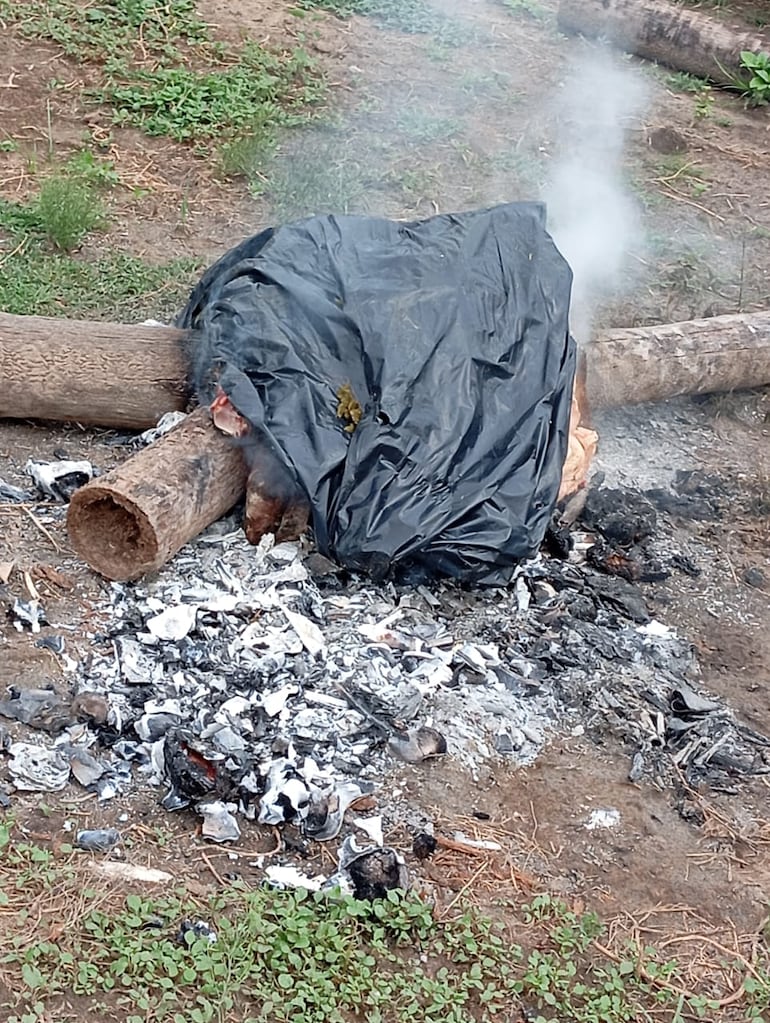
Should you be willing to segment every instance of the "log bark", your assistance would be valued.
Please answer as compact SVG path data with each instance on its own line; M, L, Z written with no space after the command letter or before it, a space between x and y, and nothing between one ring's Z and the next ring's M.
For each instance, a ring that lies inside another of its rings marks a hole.
M171 328L0 314L0 417L68 421L112 427L142 429L154 426L163 413L188 407L187 362L184 345L185 332Z
M561 0L558 12L558 25L563 32L606 38L622 49L673 68L728 86L734 84L733 77L743 77L747 74L740 66L740 51L770 52L770 34L756 30L750 31L734 22L662 0Z
M73 548L94 569L110 579L134 579L158 569L189 540L235 505L245 491L248 471L242 446L213 426L209 410L198 409L175 430L110 473L87 484L72 497L67 521ZM53 320L0 316L0 415L21 418L47 418L142 428L153 425L162 412L183 407L187 400L185 334L169 329ZM563 494L579 485L597 439L585 421L585 409L660 400L678 395L748 388L770 384L770 310L665 325L606 331L583 351L583 373L574 397L569 456L564 468ZM296 535L304 528L307 508L291 495L278 495L258 451L252 451L246 525L254 541L266 522L283 536Z
M73 548L92 568L110 580L136 579L159 568L187 542L231 509L243 495L247 472L241 449L212 424L208 409L198 409L156 443L128 459L124 464L75 491L69 506L66 523Z
M141 429L153 426L164 412L185 409L187 400L185 333L176 329L0 315L0 417L48 419ZM770 310L656 326L607 330L585 348L587 406L621 405L660 400L678 395L751 388L770 384ZM60 339L77 339L64 345Z
M643 327L606 331L585 348L586 391L589 407L608 407L662 400L675 396L747 389L770 384L770 311L748 314L734 314L651 327Z

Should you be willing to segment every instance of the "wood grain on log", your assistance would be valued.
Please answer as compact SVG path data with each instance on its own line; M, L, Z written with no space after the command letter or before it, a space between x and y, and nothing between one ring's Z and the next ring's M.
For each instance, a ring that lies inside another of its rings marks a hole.
M154 444L128 459L124 464L76 491L69 505L67 525L73 549L94 569L109 579L118 580L136 579L159 568L187 542L232 508L242 496L246 481L246 469L242 451L212 424L208 409L198 409Z
M745 76L746 72L740 66L740 51L770 52L770 35L766 32L754 31L703 12L662 0L561 0L558 12L558 24L561 31L606 38L621 48L645 58L724 85L731 85L735 76Z
M163 412L187 407L185 333L169 328L0 315L0 417L49 419L144 429L155 424ZM587 408L659 400L678 395L732 390L770 385L770 310L661 325L607 330L585 348Z
M143 429L153 426L165 412L185 409L188 401L187 362L184 347L185 332L171 328L0 314L0 417L68 421L112 427Z
M749 314L733 314L672 324L606 331L585 348L586 388L589 406L608 407L662 400L674 396L746 389L770 384L770 311Z

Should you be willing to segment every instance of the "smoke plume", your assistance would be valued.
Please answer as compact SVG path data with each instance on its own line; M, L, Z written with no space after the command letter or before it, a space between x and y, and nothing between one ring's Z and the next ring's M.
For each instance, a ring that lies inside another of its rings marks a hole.
M568 67L560 99L562 153L543 195L548 207L550 232L574 272L571 314L572 330L579 343L590 339L594 311L598 304L619 291L624 259L633 243L637 248L642 230L639 214L623 183L622 160L625 139L629 129L635 126L647 103L647 89L640 77L630 68L613 59L606 52L593 50Z

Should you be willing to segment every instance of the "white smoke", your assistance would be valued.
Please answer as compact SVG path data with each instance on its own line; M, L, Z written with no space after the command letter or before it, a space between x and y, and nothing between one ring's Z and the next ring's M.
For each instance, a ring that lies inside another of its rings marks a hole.
M629 129L636 127L647 102L648 91L645 83L633 69L613 59L606 52L594 50L566 68L563 88L559 90L562 151L543 196L548 207L550 233L573 270L574 278L571 314L572 331L579 343L590 340L594 312L599 303L618 292L625 257L632 245L638 247L642 229L640 216L623 183L622 160L625 138Z

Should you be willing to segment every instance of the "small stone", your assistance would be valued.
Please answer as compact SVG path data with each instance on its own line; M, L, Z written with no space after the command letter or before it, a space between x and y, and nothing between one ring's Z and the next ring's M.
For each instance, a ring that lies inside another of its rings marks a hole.
M757 567L748 567L743 573L743 580L751 587L761 590L765 588L766 578L762 570Z

